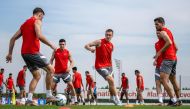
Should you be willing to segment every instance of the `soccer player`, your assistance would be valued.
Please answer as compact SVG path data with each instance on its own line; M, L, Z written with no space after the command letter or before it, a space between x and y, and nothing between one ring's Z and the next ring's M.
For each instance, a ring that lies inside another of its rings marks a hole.
M0 98L1 98L3 93L3 89L4 77L4 70L5 69L1 68L0 73Z
M6 80L6 87L7 97L12 97L12 94L13 90L16 92L14 84L14 81L12 77L12 73L9 73L9 76Z
M85 72L86 76L86 86L87 96L87 100L90 105L92 100L93 104L94 102L94 106L96 104L94 94L93 96L94 86L94 80L92 76L89 71L87 71ZM90 97L91 95L91 99L90 101Z
M176 78L176 72L177 58L176 54L178 49L174 40L174 38L171 31L167 28L165 26L165 22L164 18L160 17L154 19L155 26L157 31L160 31L161 49L157 52L155 56L155 61L161 54L163 59L163 60L160 67L160 76L161 82L163 85L166 91L170 98L168 105L177 106L177 105L181 105L182 103L180 99L180 90L179 85ZM168 80L170 80L173 86L174 91L176 95L176 97L175 97L171 88L169 85ZM177 101L176 99L177 96Z
M83 85L81 73L77 71L77 67L74 67L72 68L73 72L73 83L77 96L78 104L81 100L84 106L85 105L85 101L84 98L81 93L82 89L84 90L84 86Z
M121 102L123 99L124 94L125 95L127 102L128 105L129 103L128 93L129 87L128 79L125 74L126 73L122 73L121 82L122 83L120 89L121 90L122 89L120 98Z
M139 70L135 70L136 79L137 89L136 87L137 94L137 98L136 103L137 105L140 101L140 105L141 103L143 106L144 102L143 95L142 94L144 90L144 80L142 76L143 75L141 75Z
M33 78L30 83L29 89L28 98L26 102L26 105L37 105L33 100L33 94L39 81L41 76L40 73L39 68L42 68L47 72L46 77L46 97L47 101L56 101L56 99L53 95L52 97L51 86L52 74L54 73L54 69L52 65L48 63L48 61L46 57L40 53L40 41L42 42L53 49L54 50L56 50L56 47L50 43L42 33L41 27L42 25L42 20L45 14L43 10L40 8L38 7L33 10L33 16L25 21L18 30L13 36L10 41L9 47L9 51L6 57L7 64L8 62L12 62L12 54L15 42L18 39L22 36L22 40L23 38L21 53L24 60L28 68L31 72L33 76Z
M97 40L94 41L85 45L85 48L89 51L93 53L95 52L96 57L95 62L95 67L98 73L107 81L109 85L109 89L111 97L110 97L114 104L117 105L122 105L121 101L120 101L118 96L116 92L115 83L114 85L114 80L112 72L113 71L112 64L112 54L114 47L112 43L111 44L111 40L113 37L113 30L111 29L107 29L105 33L105 37L101 39Z
M95 100L97 106L97 89L96 82L94 82L94 89L93 93Z
M54 59L55 61L55 72L53 82L52 89L55 85L55 84L59 83L61 78L68 86L69 86L71 90L71 94L72 98L71 100L72 104L76 104L77 103L77 99L76 94L72 81L70 71L73 67L74 66L74 62L72 58L71 53L66 48L66 41L64 39L60 39L59 42L59 47L55 52L54 51L50 60L50 63L53 64ZM68 63L69 61L70 65L68 67Z
M162 61L162 55L161 55L157 58L158 59L154 61L153 65L156 66L155 71L155 77L156 89L158 97L159 105L163 105L162 91L160 77L160 68ZM161 43L160 38L160 31L158 31L156 32L158 39L158 40L155 44L155 49L157 53L161 48L161 45L160 41Z
M20 94L21 102L25 102L26 95L25 88L25 81L26 75L27 67L28 66L24 65L22 70L19 71L17 78L17 85L15 86L18 86L20 90Z

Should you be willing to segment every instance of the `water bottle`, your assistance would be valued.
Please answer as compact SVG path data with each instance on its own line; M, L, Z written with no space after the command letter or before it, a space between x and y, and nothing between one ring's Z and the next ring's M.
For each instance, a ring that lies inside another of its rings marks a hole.
M2 105L6 104L6 98L4 97L2 97L1 105L2 103Z
M46 99L43 99L43 102L45 106L46 104Z
M42 99L38 98L38 105L40 105L40 100Z

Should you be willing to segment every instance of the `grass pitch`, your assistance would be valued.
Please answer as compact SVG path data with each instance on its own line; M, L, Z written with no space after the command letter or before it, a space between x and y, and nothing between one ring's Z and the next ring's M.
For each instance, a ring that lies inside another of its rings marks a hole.
M82 106L81 105L77 106L62 106L64 107L56 106L47 106L49 105L45 106L21 106L5 105L0 105L0 109L175 109L173 108L178 109L190 109L190 106L181 106L177 107L161 106L155 106L151 105L145 106L147 105L141 106L127 107L123 106L119 106L103 105L96 106L92 105Z

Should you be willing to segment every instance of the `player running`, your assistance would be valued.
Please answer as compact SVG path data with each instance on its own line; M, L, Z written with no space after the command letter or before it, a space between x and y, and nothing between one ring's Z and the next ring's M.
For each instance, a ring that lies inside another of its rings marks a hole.
M176 72L177 58L176 54L178 49L174 40L174 38L171 31L167 28L165 26L165 22L164 18L160 17L154 19L155 26L157 31L160 31L161 49L157 52L155 56L155 59L156 61L161 54L163 58L163 60L160 67L160 76L161 82L163 85L170 98L168 105L174 106L181 105L182 103L180 99L180 90L179 85L176 78ZM169 85L168 80L170 80L173 86L173 88L177 98L177 101L170 86Z
M12 77L12 73L9 73L9 76L6 80L6 86L7 98L10 97L11 99L12 95L14 89L14 92L16 92L13 78Z
M1 68L0 73L0 100L1 98L3 93L3 89L4 79L4 70L5 69Z
M144 105L144 101L142 93L143 93L144 89L144 80L142 76L143 75L141 75L139 70L135 70L136 79L137 89L136 87L137 95L136 104L138 104L140 102L141 105Z
M163 58L162 60L162 55L161 55L157 58L158 59L154 61L153 65L156 66L155 71L155 77L156 89L158 97L159 105L163 105L162 91L160 77L160 68ZM161 49L161 44L160 35L160 31L158 31L156 32L158 39L159 40L155 43L155 47L156 53Z
M84 98L81 93L82 91L83 89L84 91L84 86L83 85L81 73L77 71L77 67L74 67L72 68L73 72L73 83L77 96L78 104L81 100L84 106L85 105L85 101Z
M109 85L109 89L111 97L110 97L114 104L117 105L122 105L121 101L120 101L118 96L116 92L115 84L114 83L114 79L112 75L113 71L112 64L112 54L114 47L112 43L111 44L111 40L113 36L113 30L111 29L107 29L105 33L105 38L97 40L94 41L85 45L85 48L89 51L93 53L95 52L96 57L95 62L95 67L98 73L107 81Z
M46 97L47 101L56 101L56 99L53 95L52 97L51 86L52 74L54 73L54 69L50 63L49 65L47 58L43 55L40 52L40 41L42 42L53 49L54 50L56 50L56 47L51 44L42 33L41 28L42 24L42 20L45 14L43 10L42 9L37 7L33 11L33 16L25 21L11 39L10 42L9 47L9 51L7 56L6 57L7 64L8 62L12 62L12 54L15 42L18 39L22 36L22 40L23 38L21 53L24 60L28 68L31 72L33 76L33 78L30 83L29 89L28 98L26 102L26 105L37 105L33 100L33 94L40 79L40 77L41 77L39 68L41 68L45 70L47 72L46 77Z
M54 88L56 84L60 82L60 78L61 79L70 87L71 91L71 97L72 95L71 102L72 104L76 104L77 103L77 99L75 90L71 79L71 74L69 73L71 69L72 69L74 65L74 61L73 60L70 52L66 48L66 41L64 39L60 39L59 42L59 48L54 52L53 53L51 59L50 58L50 63L53 64L54 59L55 61L55 72L53 82L52 88ZM70 62L70 64L68 67L68 62Z
M93 93L95 100L97 106L97 101L98 103L97 98L97 89L96 82L94 82L94 89Z
M94 104L95 105L96 104L94 94L93 96L94 88L94 80L92 76L89 71L87 71L85 72L86 76L86 84L87 98L88 104L91 104L92 101ZM91 95L91 100L90 98Z
M15 86L18 86L20 90L20 94L21 102L25 102L26 100L25 101L26 96L25 87L25 81L26 75L27 67L28 66L24 65L22 70L20 71L19 72L17 78L17 85Z
M125 95L127 102L128 105L129 103L129 98L128 97L129 85L128 79L125 74L126 73L122 73L121 82L122 83L120 89L121 90L122 88L120 99L122 102L123 98L124 94Z

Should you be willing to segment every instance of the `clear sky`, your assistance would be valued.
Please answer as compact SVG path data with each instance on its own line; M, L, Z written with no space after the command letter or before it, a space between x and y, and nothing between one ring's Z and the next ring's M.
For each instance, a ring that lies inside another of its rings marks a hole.
M60 38L66 39L67 43L67 47L71 52L75 62L75 64L84 77L85 70L90 70L93 75L95 74L92 68L94 64L94 54L87 52L84 48L85 44L96 39L104 38L104 33L106 29L111 28L114 30L114 37L112 41L114 44L114 49L113 58L120 59L122 62L122 71L125 72L129 79L131 89L135 89L135 81L134 70L139 69L144 77L145 81L145 87L151 88L154 84L154 74L153 57L155 53L154 44L157 40L153 19L160 16L164 17L166 21L166 25L173 33L176 42L179 48L178 57L177 75L181 75L185 78L183 82L187 83L188 78L190 78L189 70L190 62L190 22L190 1L188 0L139 0L66 0L56 0L52 1L44 0L37 1L37 0L5 0L0 2L0 67L5 68L5 74L6 78L11 71L16 81L17 74L24 64L24 62L20 54L20 50L22 39L18 40L14 49L13 58L13 63L9 64L5 63L5 57L8 51L8 46L9 40L16 31L25 20L32 16L32 11L35 7L39 7L43 8L46 14L43 21L43 33L51 42L57 45ZM51 55L52 51L50 48L41 44L41 53L45 55L49 59ZM103 78L97 74L97 83L98 87L107 85ZM37 92L44 92L43 79L41 79L36 91ZM114 69L116 85L118 85L118 73L114 61ZM27 76L26 83L28 87L32 74L27 70ZM59 91L63 90L63 87L59 87ZM58 86L65 86L64 83ZM83 80L85 84L85 78Z

